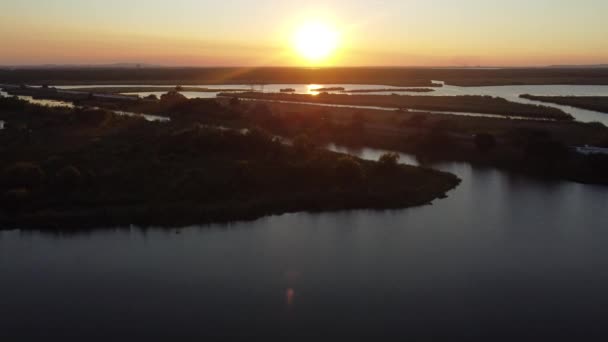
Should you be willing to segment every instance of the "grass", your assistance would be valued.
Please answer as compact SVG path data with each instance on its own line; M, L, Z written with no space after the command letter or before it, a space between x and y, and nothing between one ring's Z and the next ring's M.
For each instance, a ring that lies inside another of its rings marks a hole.
M580 108L604 113L608 113L608 97L604 96L537 96L526 94L519 96L522 98L538 101L552 103Z

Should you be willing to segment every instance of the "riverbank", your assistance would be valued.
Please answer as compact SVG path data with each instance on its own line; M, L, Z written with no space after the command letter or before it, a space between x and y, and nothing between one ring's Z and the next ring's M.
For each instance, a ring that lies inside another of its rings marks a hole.
M397 164L393 156L388 156L381 162L372 162L320 149L305 139L296 140L293 145L286 145L262 131L252 129L246 133L203 126L193 123L156 123L137 118L120 116L101 110L93 110L38 107L16 99L0 99L0 119L8 122L7 128L0 132L1 191L0 224L3 228L78 228L138 225L171 226L253 219L269 215L303 211L311 212L356 209L377 209L400 208L427 204L443 196L460 182L454 175L433 170Z

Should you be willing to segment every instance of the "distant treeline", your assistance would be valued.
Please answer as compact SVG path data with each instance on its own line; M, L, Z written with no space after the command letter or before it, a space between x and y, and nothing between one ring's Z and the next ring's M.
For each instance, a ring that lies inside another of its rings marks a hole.
M422 68L320 68L316 69L306 68L145 68L141 69L109 68L73 68L0 70L0 83L61 84L153 84L170 85L181 84L185 85L208 84L278 84L309 84L313 83L328 84L370 84L404 86L433 86L432 80L441 80L453 85L468 86L498 85L549 84L581 84L608 85L608 69L591 68L587 69L582 68L478 69Z
M71 91L75 91L97 93L110 93L114 94L121 93L130 93L153 92L168 92L174 90L182 92L190 92L215 93L225 91L245 91L248 89L240 88L234 88L212 89L201 87L184 87L180 86L176 87L169 86L165 87L155 86L157 87L135 86L121 86L119 87L87 87L68 89Z
M541 96L537 96L526 94L519 96L522 98L533 100L570 106L579 108L601 112L608 113L608 96Z

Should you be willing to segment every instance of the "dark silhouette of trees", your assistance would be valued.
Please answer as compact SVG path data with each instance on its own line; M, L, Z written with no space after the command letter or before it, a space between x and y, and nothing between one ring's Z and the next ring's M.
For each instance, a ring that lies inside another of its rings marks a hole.
M316 144L312 141L310 137L306 135L299 135L294 139L292 144L296 152L297 153L306 156L311 154L317 148Z
M187 100L187 98L183 95L177 91L173 90L175 91L170 91L165 94L161 95L161 96L160 100L165 104L173 104L183 102Z
M483 152L486 152L491 150L495 148L497 144L496 139L493 135L485 133L479 133L481 134L476 134L474 137L474 142L477 149Z
M46 175L39 165L33 163L17 162L6 168L2 175L2 180L4 184L11 188L17 188L26 187L26 188L39 186L46 181Z
M357 161L351 157L346 156L340 158L337 162L335 168L336 176L338 181L346 184L350 184L362 181L364 177L364 172L361 164Z
M81 185L82 185L84 179L81 171L74 166L70 165L65 167L58 171L55 176L55 180L56 184L66 189L72 189Z

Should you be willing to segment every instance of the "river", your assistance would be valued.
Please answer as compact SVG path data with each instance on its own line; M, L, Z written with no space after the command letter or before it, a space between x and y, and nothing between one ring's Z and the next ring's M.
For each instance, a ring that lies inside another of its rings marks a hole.
M38 339L108 340L113 336L135 340L163 340L220 335L246 336L257 335L290 338L306 336L312 339L319 336L384 337L399 336L413 340L463 340L467 339L508 340L587 340L608 335L605 319L608 314L608 188L564 182L546 182L493 169L480 169L463 162L426 165L456 173L464 183L431 206L389 211L353 211L315 214L301 213L268 217L251 222L172 229L114 229L75 234L55 234L21 231L0 231L0 292L2 296L0 315L0 340L12 341L14 335ZM369 149L349 150L331 145L332 149L346 152L374 160L384 151ZM402 162L417 164L414 157L402 154Z

